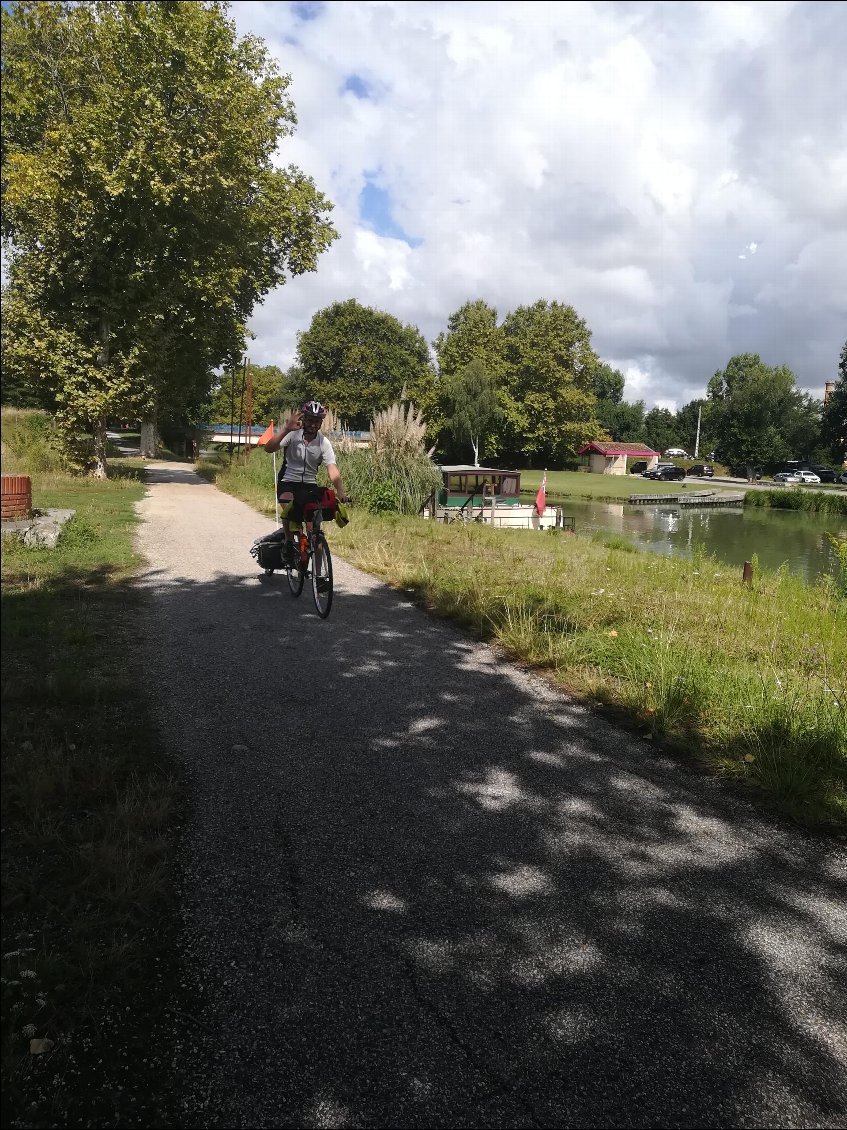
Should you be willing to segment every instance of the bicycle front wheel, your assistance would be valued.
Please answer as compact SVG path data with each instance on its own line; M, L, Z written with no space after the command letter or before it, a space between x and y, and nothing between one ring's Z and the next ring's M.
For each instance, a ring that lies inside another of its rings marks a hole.
M324 619L329 615L333 597L333 579L332 562L329 547L324 535L321 533L316 536L312 558L312 587L315 606L319 616Z

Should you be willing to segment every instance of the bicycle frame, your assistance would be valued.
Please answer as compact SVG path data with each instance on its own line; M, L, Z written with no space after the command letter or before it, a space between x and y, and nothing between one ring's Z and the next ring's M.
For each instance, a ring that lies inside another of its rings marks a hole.
M307 503L304 507L302 520L294 534L297 558L294 564L287 566L289 586L295 598L301 594L306 577L311 573L314 603L319 616L325 619L329 614L333 597L333 575L330 549L322 531L323 509L318 503Z

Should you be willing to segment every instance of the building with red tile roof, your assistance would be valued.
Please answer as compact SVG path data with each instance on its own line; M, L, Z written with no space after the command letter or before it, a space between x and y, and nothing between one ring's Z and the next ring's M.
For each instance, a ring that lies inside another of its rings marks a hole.
M627 459L645 460L649 469L658 463L660 453L640 443L593 441L580 448L578 452L590 473L625 475L627 471Z

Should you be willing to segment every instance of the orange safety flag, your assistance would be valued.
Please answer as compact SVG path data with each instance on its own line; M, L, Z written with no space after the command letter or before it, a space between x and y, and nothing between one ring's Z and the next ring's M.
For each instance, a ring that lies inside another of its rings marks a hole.
M261 435L256 442L257 446L263 445L270 441L273 437L274 432L273 419L267 429Z
M546 496L547 474L546 469L545 471L544 477L536 497L535 506L538 516L542 516L546 508Z

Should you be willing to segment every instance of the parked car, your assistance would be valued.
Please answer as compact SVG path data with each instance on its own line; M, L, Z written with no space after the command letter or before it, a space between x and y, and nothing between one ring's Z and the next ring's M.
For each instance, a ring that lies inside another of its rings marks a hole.
M648 465L646 461L638 461L633 463L629 472L631 474L643 474L646 470Z
M845 472L840 475L839 482L843 484L847 484L847 472Z
M643 477L653 479L658 478L660 471L665 468L669 468L676 469L674 464L670 463L658 463L655 467L645 470L642 474Z
M801 470L797 472L801 482L809 484L819 484L821 481L820 477L814 472L806 470Z
M697 464L688 468L687 474L690 476L705 477L710 478L714 476L714 470L712 466L708 464Z
M666 458L670 457L672 458L676 457L681 458L689 458L688 454L684 449L678 448L670 448L663 453Z
M811 469L819 478L822 483L834 483L838 482L838 474L830 468L814 466Z
M799 483L802 481L798 473L790 471L776 473L774 476L774 482L785 483Z
M679 481L684 480L686 473L685 468L672 465L666 465L660 467L654 477L658 481Z

